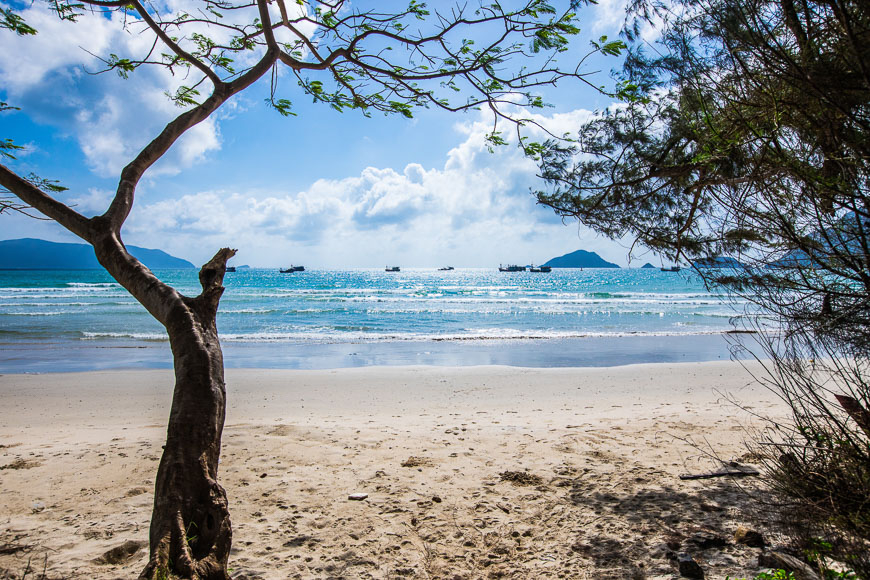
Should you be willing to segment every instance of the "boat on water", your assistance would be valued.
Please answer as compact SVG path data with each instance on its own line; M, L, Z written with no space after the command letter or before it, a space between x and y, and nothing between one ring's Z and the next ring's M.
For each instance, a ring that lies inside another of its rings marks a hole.
M663 272L678 272L682 269L678 266L673 266L671 267L662 267L661 270Z
M384 268L386 272L400 272L400 267L396 266L388 266Z
M305 271L305 267L303 266L297 266L291 265L290 267L285 269L283 268L279 269L280 273L290 273L301 272Z
M236 267L232 266L227 266L225 271L228 272L236 272Z
M499 272L522 272L526 271L526 267L517 265L499 265Z
M549 266L538 266L540 267L531 266L529 269L530 272L537 273L550 273L553 269Z
M441 271L450 271L454 270L454 267L450 266L445 266L447 267L442 267L437 270Z

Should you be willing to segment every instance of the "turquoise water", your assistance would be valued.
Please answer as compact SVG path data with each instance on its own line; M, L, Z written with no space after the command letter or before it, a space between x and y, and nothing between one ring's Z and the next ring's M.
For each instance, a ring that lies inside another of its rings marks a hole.
M428 269L411 269L392 274L379 270L315 271L281 275L277 270L251 269L228 274L217 321L225 348L262 361L266 352L269 366L283 366L281 353L343 352L372 351L456 352L480 350L482 343L494 343L486 349L518 349L532 341L539 350L558 341L594 338L612 340L630 337L652 339L680 338L683 345L728 331L736 308L705 288L700 279L689 271L673 273L649 269L618 269L554 270L551 274L501 273L494 269L461 269L447 272ZM103 271L0 271L0 350L0 369L27 370L46 358L46 350L68 349L87 360L99 349L155 349L168 352L166 334L144 309ZM158 276L190 296L199 292L196 270L157 270ZM399 363L418 362L400 358Z

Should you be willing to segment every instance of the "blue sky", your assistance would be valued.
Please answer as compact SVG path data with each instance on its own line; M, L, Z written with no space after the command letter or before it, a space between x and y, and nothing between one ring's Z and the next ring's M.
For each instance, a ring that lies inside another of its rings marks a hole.
M284 118L262 104L269 86L262 82L234 98L215 115L187 134L141 181L133 211L123 231L125 243L164 250L197 263L205 262L219 246L239 248L236 264L268 267L300 262L315 268L378 267L382 265L488 267L504 262L537 263L580 248L596 251L608 260L627 265L627 246L606 240L572 222L564 223L550 210L536 205L529 189L536 186L535 166L510 145L489 153L482 138L491 127L491 118L476 111L456 115L434 110L415 111L415 119L336 112L291 89L281 95L292 99L297 117ZM1 136L28 147L11 166L20 173L34 172L60 181L71 189L59 197L88 215L104 212L116 184L118 172L179 110L162 93L180 83L159 70L138 70L126 81L113 74L90 75L99 65L91 54L122 53L147 41L121 31L104 17L85 17L78 24L60 23L37 2L20 11L41 32L35 37L19 38L0 30L0 97L23 110L0 115ZM545 100L557 106L543 111L541 121L557 131L571 131L594 110L610 105L608 98L575 81L544 92ZM575 47L578 56L587 50L588 40L606 34L614 38L622 21L623 0L611 0L581 11L582 38ZM54 223L1 214L0 238L37 237L57 241L78 241ZM597 80L603 85L616 60L594 59L586 69L602 71ZM631 265L640 266L652 256L639 256Z

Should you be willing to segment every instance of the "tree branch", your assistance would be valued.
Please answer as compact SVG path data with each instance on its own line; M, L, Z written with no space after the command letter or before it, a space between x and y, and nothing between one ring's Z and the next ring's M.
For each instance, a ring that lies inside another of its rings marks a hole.
M5 166L0 163L0 184L6 188L20 199L30 206L57 222L84 240L90 242L93 234L91 221L66 205L56 200L43 192L28 181L21 177Z

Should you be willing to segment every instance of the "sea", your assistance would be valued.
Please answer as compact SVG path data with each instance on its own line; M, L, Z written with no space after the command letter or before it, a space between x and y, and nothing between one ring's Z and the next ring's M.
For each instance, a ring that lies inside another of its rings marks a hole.
M497 268L443 270L424 268L387 272L382 269L312 270L282 275L277 269L250 269L227 273L217 321L227 368L327 369L376 365L510 365L520 367L594 367L656 362L690 362L733 358L735 319L746 307L709 289L693 271L663 272L658 269L554 269L551 273L499 272ZM172 368L167 333L126 291L101 270L51 271L0 271L0 373L30 373L133 368ZM199 293L198 270L155 270L156 276L190 296Z

